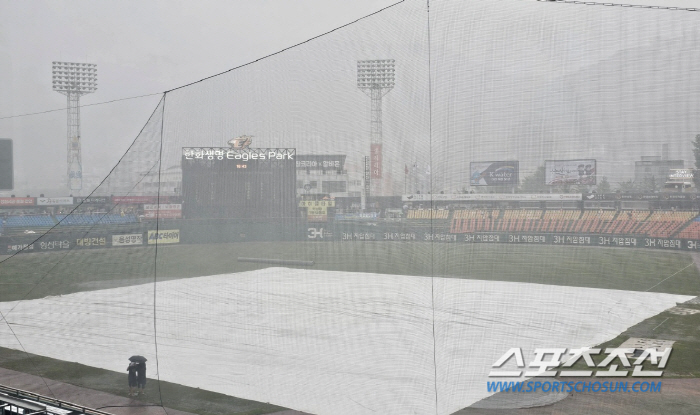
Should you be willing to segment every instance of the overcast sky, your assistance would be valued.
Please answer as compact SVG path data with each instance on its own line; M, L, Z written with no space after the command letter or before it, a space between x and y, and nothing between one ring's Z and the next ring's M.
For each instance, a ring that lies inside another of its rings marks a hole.
M445 179L445 189L459 188L470 161L518 158L526 171L545 158L597 158L608 176L629 176L632 160L657 151L662 143L671 143L672 156L686 158L689 140L700 127L695 119L700 107L696 94L697 30L700 12L658 11L503 0L470 3L448 0L432 2L433 142L428 144L427 32L424 0L412 0L298 49L198 87L172 93L166 125L170 146L203 144L222 145L229 136L246 132L258 136L257 145L294 145L303 152L343 152L356 166L367 147L369 99L354 87L356 59L397 58L397 86L384 100L386 172L402 178L404 165L429 161L430 148L434 157L432 173ZM66 107L66 98L51 89L51 62L55 60L98 64L98 92L82 97L83 105L164 91L232 68L305 40L395 3L381 0L113 1L0 1L0 118ZM56 196L65 194L66 111L0 120L0 138L12 138L15 146L15 192L42 190ZM154 96L81 109L83 161L87 192L115 163L138 134L161 98ZM697 0L641 0L634 3L692 7ZM625 159L626 173L613 165Z
M82 105L134 96L161 92L251 61L322 33L393 4L395 0L206 0L188 1L166 0L118 0L114 1L62 0L20 2L0 0L0 117L66 107L66 97L52 91L51 61L87 62L98 64L98 92L82 97ZM0 120L0 137L14 139L16 167L16 189L20 190L29 178L55 183L58 175L63 173L66 148L66 111L44 115ZM161 98L153 97L82 109L83 156L86 173L104 172L104 164L114 163L135 137ZM29 175L29 170L41 173Z

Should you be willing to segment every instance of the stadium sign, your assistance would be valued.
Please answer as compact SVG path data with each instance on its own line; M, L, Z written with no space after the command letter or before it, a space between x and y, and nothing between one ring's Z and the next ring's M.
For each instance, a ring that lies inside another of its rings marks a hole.
M112 202L116 204L145 204L149 203L154 204L159 202L158 196L112 196ZM166 197L161 197L160 200L162 201L166 201L170 198Z
M183 148L183 160L220 161L238 161L261 160L275 161L276 160L295 160L296 153L296 149L292 148L243 148L239 149L206 147L207 148Z
M346 157L345 155L296 155L296 169L322 170L343 170Z
M584 196L584 200L608 200L612 201L619 200L629 200L652 201L692 201L697 199L698 195L694 193L676 193L670 192L668 193L610 193L588 194Z
M0 206L31 206L35 205L35 198L31 197L22 197L18 198L14 197L0 197Z
M158 218L162 219L167 218L182 218L182 204L144 204L144 218Z
M359 220L377 220L380 215L376 212L358 212L360 213L355 213L335 214L335 221L341 221L348 220L346 221Z
M321 227L308 227L307 230L307 238L313 240L329 240L333 239L333 233Z
M180 232L179 228L174 230L148 230L148 244L175 244L180 242Z
M143 245L143 234L123 234L119 235L112 235L112 246L116 247L119 246L138 246Z
M418 194L402 195L402 201L407 202L422 202L439 201L443 202L474 201L582 201L582 194L578 193L566 194L517 194L505 193L503 194Z
M517 186L519 183L519 161L499 161L497 162L474 162L470 163L470 186L487 186L500 185Z
M41 197L37 199L37 205L40 206L65 205L73 205L73 197L59 197L51 198Z
M95 236L91 235L88 237L78 237L75 241L75 246L80 247L88 248L89 247L97 248L102 247L107 247L108 236Z
M335 207L335 200L322 200L318 201L300 201L298 206L307 209L307 222L327 222L327 209L330 207Z
M668 177L668 180L692 180L694 177L694 171L691 169L670 169L670 173Z
M106 204L111 202L111 198L108 196L92 196L88 197L74 197L74 205L83 204Z

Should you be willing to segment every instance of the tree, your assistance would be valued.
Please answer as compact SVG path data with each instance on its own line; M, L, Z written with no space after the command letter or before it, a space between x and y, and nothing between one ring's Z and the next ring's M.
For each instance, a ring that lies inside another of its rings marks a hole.
M655 176L649 176L644 179L644 182L640 185L640 190L647 192L655 192L659 190Z
M581 193L583 194L590 193L590 187L587 185L575 185L577 186L573 186L570 190L574 193Z
M539 166L533 174L524 178L520 187L520 192L527 193L534 193L549 192L549 186L545 185L545 166Z
M619 182L618 185L618 189L616 189L620 192L627 193L631 193L636 191L637 190L637 186L635 182L631 179L625 182Z
M695 168L696 170L700 169L700 134L698 134L692 142L693 146L693 152L695 160ZM700 174L694 172L693 179L694 185L695 183L696 190L700 188Z
M599 183L597 185L597 192L602 194L611 192L611 187L609 182L608 181L607 177L603 176Z

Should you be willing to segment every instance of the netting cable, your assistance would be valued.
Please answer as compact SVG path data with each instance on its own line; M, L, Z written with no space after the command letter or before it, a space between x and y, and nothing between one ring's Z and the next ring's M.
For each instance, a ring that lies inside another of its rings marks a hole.
M108 104L128 100L159 95L163 95L163 92L154 93L117 99L96 103L80 105L78 107L80 108ZM0 120L5 119L17 118L22 117L36 115L44 114L53 112L64 111L68 110L70 108L58 108L60 109L55 109L37 112L0 117Z
M13 336L17 341L27 357L30 357L30 355L13 329L11 323L7 320L7 316L21 303L25 300L38 285L44 281L51 272L73 249L69 249L65 253L41 278L38 282L34 283L32 288L6 313L0 312L0 316L11 332ZM106 181L137 142L138 138L147 126L147 122L129 147L109 173L95 189L90 193L89 197ZM54 225L45 233L26 246L32 245L37 242L52 230L59 226L62 221L80 207L84 203L82 202L72 209L67 215ZM56 397L41 373L37 371L37 375L42 381L53 396ZM25 250L26 247L23 248L4 259L0 261L1 264ZM153 112L149 117L150 120L156 112L158 108L157 105ZM86 232L85 234L89 233L93 227L97 225L95 222ZM38 365L30 359L36 370ZM165 98L163 94L161 101Z
M430 202L430 234L434 235L434 202L433 198L434 194L433 182L432 165L433 148L432 143L432 82L431 59L431 48L430 7L430 0L426 0L427 31L428 71L428 109L429 161L428 167L430 172L429 176ZM431 290L432 328L433 354L434 376L435 409L436 415L438 414L438 400L437 357L436 355L437 351L435 325L435 293L434 250L435 241L431 239L430 244L431 259L430 268Z
M238 69L251 65L300 46L330 34L344 28L352 25L400 4L406 0L401 0L374 12L359 18L353 21L337 27L328 31L293 45L269 54L249 62L237 66L224 71L178 87L172 89L164 92L170 92L190 86L219 76Z
M619 3L609 3L593 2L573 0L537 0L535 1L546 3L572 4L577 5L597 6L616 7L628 8L645 9L658 10L681 11L689 11L693 12L700 11L700 8L690 8L667 6L646 5Z
M157 206L156 215L156 238L154 258L153 302L153 325L156 368L156 374L158 381L158 390L161 406L165 410L163 403L159 367L158 351L157 332L157 278L158 252L159 243L160 205L161 180L162 164L163 142L163 135L165 112L165 107L167 95L167 91L163 96L162 103L163 104L161 120L160 137L160 143L158 159L158 176L157 197L156 202Z

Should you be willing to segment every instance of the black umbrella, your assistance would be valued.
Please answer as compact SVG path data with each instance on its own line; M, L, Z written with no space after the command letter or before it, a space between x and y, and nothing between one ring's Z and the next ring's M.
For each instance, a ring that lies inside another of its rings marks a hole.
M129 358L129 360L133 362L137 362L142 363L147 361L148 360L144 357L139 355L135 355Z

